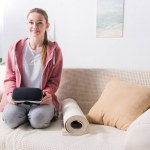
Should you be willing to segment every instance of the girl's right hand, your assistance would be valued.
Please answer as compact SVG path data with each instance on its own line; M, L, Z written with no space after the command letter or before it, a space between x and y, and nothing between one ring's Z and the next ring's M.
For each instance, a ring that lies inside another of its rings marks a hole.
M15 102L12 98L12 93L9 93L7 97L7 101L12 104L15 104Z

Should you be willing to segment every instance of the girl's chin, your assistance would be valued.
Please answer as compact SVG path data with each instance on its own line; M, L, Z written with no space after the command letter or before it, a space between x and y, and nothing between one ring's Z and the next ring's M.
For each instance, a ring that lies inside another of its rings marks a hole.
M31 34L32 37L39 37L41 35L39 34Z
M31 32L31 35L36 36L37 36L41 33L39 32Z
M40 34L38 33L30 33L35 36Z

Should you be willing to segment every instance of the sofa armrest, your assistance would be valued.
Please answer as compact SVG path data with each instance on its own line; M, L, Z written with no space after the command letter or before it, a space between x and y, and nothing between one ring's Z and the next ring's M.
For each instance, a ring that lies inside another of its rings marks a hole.
M4 92L4 81L5 77L6 67L5 65L0 65L0 101L1 101L3 90Z
M149 109L145 112L134 121L129 127L126 134L125 143L125 150L150 150L150 141L149 143L150 135L150 109Z
M2 97L3 92L2 88L1 90L0 88L0 102Z

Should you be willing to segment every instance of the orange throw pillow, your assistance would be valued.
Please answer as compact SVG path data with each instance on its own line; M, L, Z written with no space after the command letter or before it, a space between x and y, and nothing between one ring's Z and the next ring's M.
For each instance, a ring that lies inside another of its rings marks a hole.
M101 95L99 99L90 110L88 114L87 115L87 119L88 119L90 123L94 123L99 124L115 127L122 130L127 130L127 129L132 122L150 107L150 87L146 87L148 86L134 84L126 81L122 81L118 79L114 78L111 78L107 84Z

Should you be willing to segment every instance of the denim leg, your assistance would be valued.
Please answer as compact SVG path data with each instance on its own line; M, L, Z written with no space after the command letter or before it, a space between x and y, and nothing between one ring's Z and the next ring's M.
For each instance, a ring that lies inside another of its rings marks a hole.
M27 114L26 116L27 112L27 108L26 108L21 105L7 104L4 109L3 114L3 119L6 124L11 128L15 128L22 124L26 121L27 121Z
M31 108L28 115L29 121L32 127L35 128L45 128L49 127L51 121L54 115L54 108L53 104L49 105L40 105L31 107Z

